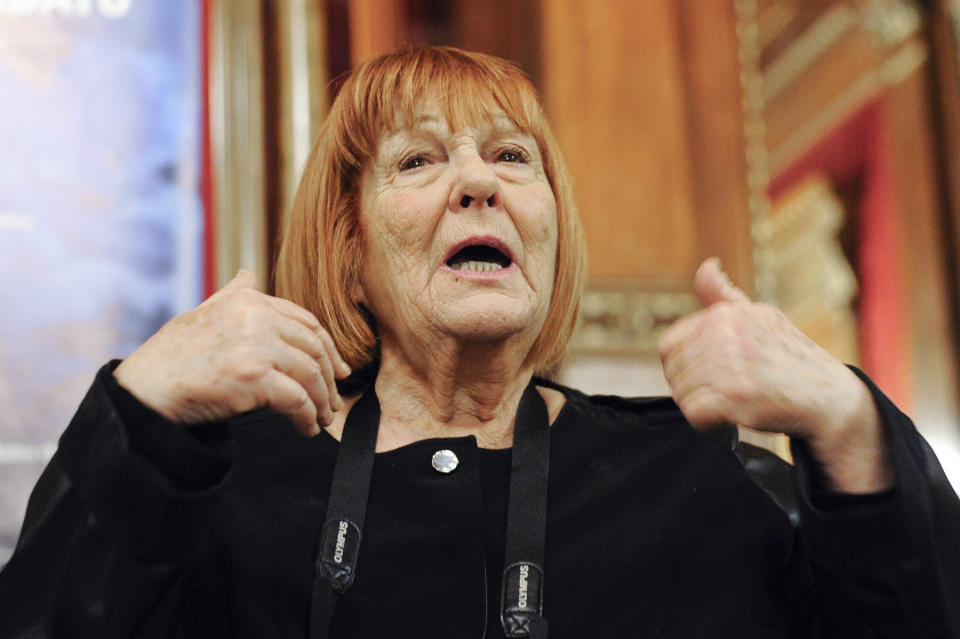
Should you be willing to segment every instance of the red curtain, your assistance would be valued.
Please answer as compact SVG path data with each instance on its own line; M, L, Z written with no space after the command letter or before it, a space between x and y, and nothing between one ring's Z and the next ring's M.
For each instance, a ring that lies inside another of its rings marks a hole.
M216 244L215 195L213 187L210 115L210 63L211 51L210 44L214 0L201 0L201 86L202 104L201 115L202 119L201 130L201 195L204 211L204 259L203 272L205 296L211 295L216 289L217 282L216 271Z
M859 340L864 368L895 402L906 409L911 406L906 285L903 252L900 242L898 199L893 179L891 149L884 123L882 98L865 106L827 135L801 158L771 181L768 193L772 201L813 172L824 174L836 185L844 189L855 187L857 195L851 221L855 224L856 252L855 268L860 286L858 305Z

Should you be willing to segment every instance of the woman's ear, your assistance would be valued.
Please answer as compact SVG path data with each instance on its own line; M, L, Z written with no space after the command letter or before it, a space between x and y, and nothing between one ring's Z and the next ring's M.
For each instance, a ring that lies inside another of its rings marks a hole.
M362 282L356 281L350 287L350 298L354 305L365 307L366 305L366 297Z

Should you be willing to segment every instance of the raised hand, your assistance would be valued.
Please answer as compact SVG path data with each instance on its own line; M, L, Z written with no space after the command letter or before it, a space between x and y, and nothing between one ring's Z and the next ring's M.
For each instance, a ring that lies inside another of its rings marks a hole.
M298 431L311 436L333 421L333 413L345 405L337 392L335 380L348 376L351 370L338 353L329 335L311 313L289 301L269 296L257 290L255 276L242 270L234 279L196 308L172 319L117 367L114 373L118 383L145 404L173 422L191 424L218 420L260 407L269 407L289 417Z
M695 290L705 309L679 320L660 338L659 349L667 382L681 411L695 428L708 428L723 424L735 424L754 430L783 433L805 441L824 468L835 489L848 492L873 492L892 486L893 479L884 454L883 429L870 393L854 373L808 338L774 307L753 302L731 283L715 258L703 262L695 277Z

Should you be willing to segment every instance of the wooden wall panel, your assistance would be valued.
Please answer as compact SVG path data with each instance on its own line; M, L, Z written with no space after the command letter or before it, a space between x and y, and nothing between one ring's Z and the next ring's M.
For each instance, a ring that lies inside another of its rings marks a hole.
M928 116L930 110L924 74L920 69L886 94L884 105L885 126L890 136L890 148L897 150L891 156L900 217L898 225L906 259L906 280L909 284L908 314L910 330L911 374L910 383L914 406L906 408L924 428L951 425L955 431L957 420L955 350L950 329L950 299L947 276L949 267L938 217L939 206L931 131Z
M687 279L698 262L698 234L690 160L682 62L674 3L600 0L587 4L578 0L553 0L543 3L543 85L548 112L573 175L575 191L587 230L591 277Z
M393 51L404 43L406 27L405 4L404 0L349 0L349 15L351 59L354 65L377 55Z
M747 292L753 294L754 270L748 171L746 156L745 119L735 12L730 0L699 0L677 3L686 90L693 194L698 232L698 258L718 256L732 280Z
M472 0L457 0L453 4L456 26L457 46L470 50L479 51L510 59L528 74L538 87L540 83L540 0L486 0L479 2ZM542 0L546 5L551 0Z
M937 128L937 136L934 142L940 183L941 232L944 238L944 246L948 248L948 288L952 309L952 331L955 345L960 346L960 40L960 8L954 0L938 0L929 20L928 36L932 49L930 73L928 79L932 92L934 123Z

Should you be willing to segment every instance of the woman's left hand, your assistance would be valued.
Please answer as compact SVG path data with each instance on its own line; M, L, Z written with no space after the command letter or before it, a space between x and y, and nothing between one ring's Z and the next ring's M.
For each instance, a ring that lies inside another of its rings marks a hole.
M704 309L677 321L660 339L659 349L667 382L680 409L692 426L701 429L732 423L757 431L776 432L804 440L821 464L835 491L858 493L877 492L891 487L895 481L887 459L883 426L869 390L851 370L813 342L773 306L753 302L729 280L716 259L709 259L700 266L695 277L695 289Z

